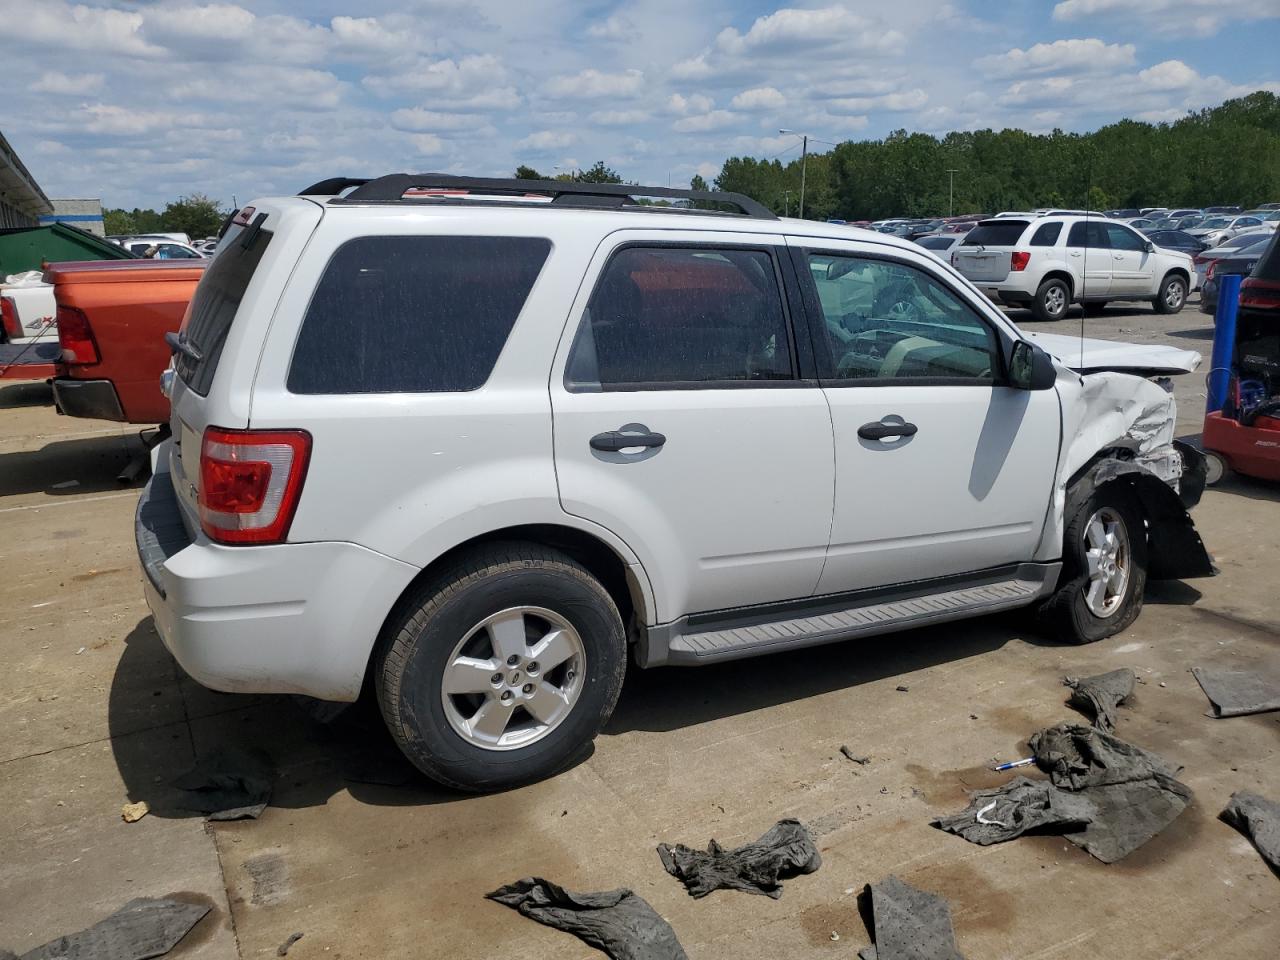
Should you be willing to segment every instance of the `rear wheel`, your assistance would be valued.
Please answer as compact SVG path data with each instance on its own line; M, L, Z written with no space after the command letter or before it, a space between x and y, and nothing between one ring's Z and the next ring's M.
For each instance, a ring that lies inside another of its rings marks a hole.
M1206 462L1206 471L1205 482L1206 486L1214 486L1223 480L1230 472L1228 465L1222 456L1214 452L1205 450L1203 454Z
M1047 628L1063 641L1080 644L1100 640L1124 630L1135 620L1142 607L1147 571L1146 533L1140 509L1127 490L1113 483L1096 490L1071 518L1065 533L1062 585L1042 609L1041 616Z
M1066 283L1060 279L1052 278L1041 283L1032 302L1032 310L1038 320L1045 321L1059 321L1065 316L1070 303L1070 291Z
M379 704L390 731L407 757L428 776L449 786L470 790L500 790L550 776L569 764L598 733L616 704L625 670L625 637L619 612L607 591L588 571L565 554L531 544L515 543L483 546L424 587L394 615L382 640L375 678Z
M1175 314L1181 311L1186 302L1187 294L1187 283L1182 277L1175 275L1168 275L1162 282L1159 293L1152 302L1155 312L1159 314Z

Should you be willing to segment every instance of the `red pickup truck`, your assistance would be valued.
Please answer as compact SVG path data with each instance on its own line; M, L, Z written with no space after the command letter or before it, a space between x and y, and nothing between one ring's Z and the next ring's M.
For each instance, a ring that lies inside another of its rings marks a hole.
M160 376L169 364L171 351L164 334L178 331L184 313L209 260L124 260L51 264L44 274L45 282L53 284L61 354L52 383L56 408L66 415L152 425L168 423L170 402L160 391Z

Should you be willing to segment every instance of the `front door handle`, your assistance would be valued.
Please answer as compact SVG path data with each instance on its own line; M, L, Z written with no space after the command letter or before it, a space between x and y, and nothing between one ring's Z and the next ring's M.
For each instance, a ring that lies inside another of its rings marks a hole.
M592 449L603 452L618 452L625 449L641 447L646 448L660 448L665 444L666 438L663 434L655 432L648 432L626 433L619 431L610 431L595 435L590 439L589 444Z
M865 424L858 428L857 433L859 437L868 440L881 440L894 437L912 437L918 432L918 427L914 424L909 422L897 423L888 423L877 421Z

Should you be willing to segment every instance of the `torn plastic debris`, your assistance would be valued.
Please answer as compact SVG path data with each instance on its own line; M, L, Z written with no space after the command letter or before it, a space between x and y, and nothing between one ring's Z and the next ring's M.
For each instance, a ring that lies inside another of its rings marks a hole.
M943 898L912 887L893 875L867 888L872 912L871 932L873 944L862 949L858 955L863 960L964 960L956 946L949 906Z
M182 808L205 814L209 820L221 821L258 818L271 799L274 772L271 760L263 750L216 749L200 760L194 768L175 779L172 784L184 794L179 804Z
M1280 805L1253 792L1241 791L1233 793L1227 806L1219 816L1222 820L1248 836L1260 854L1280 877Z
M594 893L574 893L541 878L525 878L486 894L488 898L517 910L521 914L542 924L572 934L615 960L687 960L687 956L670 925L643 899L628 889Z
M137 898L127 903L114 913L85 930L55 939L22 955L21 960L147 960L164 955L171 951L210 910L209 905L183 902L171 899Z
M1079 829L1091 821L1095 813L1094 806L1085 796L1061 789L1044 780L1033 780L1020 776L998 788L972 792L969 806L959 813L934 819L933 825L979 845L988 845L1014 839L1029 831L1064 832Z
M1192 673L1211 703L1214 717L1223 718L1280 710L1280 680L1267 677L1257 672L1197 667L1192 667Z
M1127 701L1134 691L1137 674L1130 668L1122 668L1099 675L1081 679L1066 677L1063 683L1072 689L1068 703L1087 715L1092 715L1093 726L1100 731L1111 733L1115 728L1117 706Z
M803 874L811 874L820 868L822 860L808 829L796 819L785 819L778 822L756 841L728 851L712 838L706 851L692 849L681 844L673 846L663 843L656 848L666 871L681 881L694 898L704 897L718 889L734 889L778 899L782 893L781 880Z

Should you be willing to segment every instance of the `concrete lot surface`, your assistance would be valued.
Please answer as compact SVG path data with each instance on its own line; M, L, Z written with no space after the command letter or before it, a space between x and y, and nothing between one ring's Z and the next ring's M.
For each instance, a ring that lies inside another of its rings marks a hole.
M599 953L482 898L485 891L533 874L581 891L631 886L671 922L693 960L853 956L868 940L854 900L863 886L892 874L950 900L959 946L968 958L1265 958L1280 945L1280 883L1244 837L1215 819L1234 790L1249 789L1280 800L1280 714L1214 721L1188 668L1202 664L1280 668L1280 488L1235 478L1207 494L1194 516L1223 573L1215 579L1153 586L1138 622L1121 636L1081 649L1050 644L1013 617L978 620L713 667L632 672L615 716L589 757L553 781L495 796L465 797L434 788L401 761L374 712L358 707L327 725L312 719L292 699L212 694L186 678L162 648L145 607L131 532L137 489L119 487L113 476L141 446L128 428L56 417L43 384L0 385L0 947L21 952L97 921L134 896L179 893L214 908L172 955L197 958L267 957L295 931L305 934L288 955L297 958L589 958ZM1040 727L1080 716L1064 706L1063 674L1086 675L1124 666L1136 668L1142 683L1117 732L1181 765L1196 801L1170 829L1121 864L1106 866L1059 838L1032 837L982 849L929 826L931 817L963 808L966 790L1005 781L986 766L1026 755L1025 738ZM660 868L655 843L744 843L784 816L800 817L819 837L821 871L789 881L779 901L724 890L695 902ZM177 810L170 780L217 746L263 746L279 767L272 804L258 821L210 824ZM1211 322L1192 308L1168 319L1142 309L1086 321L1090 336L1179 343L1207 354ZM1180 434L1197 434L1204 396L1201 373L1180 378ZM120 805L141 799L153 812L137 823L122 822ZM840 756L841 744L872 759L862 767ZM1075 314L1054 332L1079 329Z

